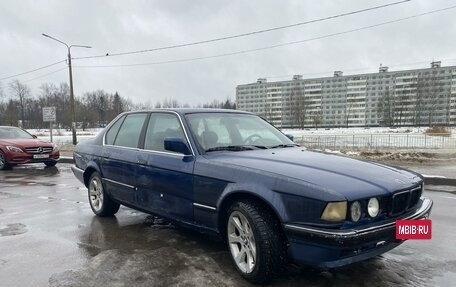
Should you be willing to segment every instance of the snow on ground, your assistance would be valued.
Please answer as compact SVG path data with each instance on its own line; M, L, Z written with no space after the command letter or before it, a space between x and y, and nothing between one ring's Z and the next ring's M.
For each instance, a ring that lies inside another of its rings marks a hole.
M396 128L382 127L351 127L347 128L322 128L314 129L316 128L296 129L282 129L282 132L295 136L310 135L339 135L378 134L424 134L428 127L400 127ZM456 127L452 127L452 135L456 134Z
M60 146L66 145L72 143L72 131L64 129L53 129L53 142ZM77 130L77 141L79 142L95 137L103 128L97 128L95 129ZM38 138L49 141L50 139L50 134L49 129L28 129L27 131L33 135L36 135Z
M82 130L78 129L77 131L77 135L86 136L94 136L98 134L102 129L103 128L95 128L93 129L88 129ZM49 129L27 129L28 132L39 137L45 137L45 136L49 137ZM63 129L53 129L53 136L72 136L72 132L71 130Z
M364 128L361 127L357 128L332 128L328 129L324 128L314 129L283 129L283 133L293 135L296 142L313 149L350 150L397 149L456 149L456 128L452 127L452 134L449 136L432 136L424 134L428 127L402 127L396 128L380 127ZM60 146L68 145L72 145L72 134L71 130L57 129L53 131L53 142ZM95 137L103 128L94 129L77 130L77 140L80 142ZM50 139L48 129L30 129L28 131L42 139L46 140Z
M286 134L294 135L294 141L307 147L315 149L350 150L401 149L456 149L456 128L452 128L451 135L426 134L427 127L403 127L397 128L377 127L371 128L337 128L327 129L323 128L317 129L287 129L281 130Z

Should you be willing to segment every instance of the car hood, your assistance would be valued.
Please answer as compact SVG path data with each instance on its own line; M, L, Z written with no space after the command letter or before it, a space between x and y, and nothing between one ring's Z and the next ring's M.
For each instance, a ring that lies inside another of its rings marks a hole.
M39 147L37 146L46 147L52 146L52 143L43 140L37 139L2 139L1 141L0 139L0 143L4 145L11 145L16 146L22 148Z
M423 178L418 174L404 169L328 153L308 151L299 147L294 148L288 148L248 151L236 152L219 152L206 155L207 159L223 165L240 166L252 171L269 173L281 178L291 178L303 181L343 195L348 200L352 200L374 196L388 195L396 191L408 188L418 184Z

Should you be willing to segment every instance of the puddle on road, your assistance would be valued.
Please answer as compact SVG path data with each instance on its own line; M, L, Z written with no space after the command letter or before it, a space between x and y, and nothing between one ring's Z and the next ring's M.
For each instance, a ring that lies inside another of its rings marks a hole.
M26 229L26 225L25 225L21 223L16 223L14 224L8 224L5 226L4 227L0 226L0 236L12 236L26 233L28 230Z
M58 167L50 167L48 168L35 165L31 165L13 167L13 169L4 171L0 174L0 181L7 183L17 183L22 185L39 184L43 185L47 185L51 184L47 178L54 177L61 172ZM47 181L41 182L36 182L35 179L40 179L43 178Z
M141 215L141 216L129 217L129 222L124 222L120 223L115 217L111 218L105 218L93 217L89 225L85 226L80 226L79 231L81 233L78 246L87 252L87 256L92 257L103 251L113 249L118 249L126 251L132 251L136 249L143 249L152 250L164 247L175 247L186 252L192 252L197 246L199 240L205 240L207 246L217 251L224 247L222 243L215 241L208 240L207 236L184 229L176 227L168 221L158 217Z
M49 280L50 286L73 286L104 285L167 286L171 285L202 286L210 285L219 286L252 286L238 275L233 265L228 251L224 243L212 239L206 235L187 230L160 218L144 215L131 210L124 210L120 212L129 215L110 218L93 217L91 223L78 225L79 241L78 246L87 258L88 264L77 270L71 270L53 275ZM376 258L337 269L321 270L313 268L300 268L290 265L284 275L274 280L269 286L367 286L377 287L384 286L432 286L434 280L456 268L456 262L447 262L418 253L416 249L404 245L390 252ZM102 274L96 278L89 274Z
M20 183L22 184L20 185L31 185L36 186L34 185L39 186L48 186L46 187L52 186L56 186L56 184L55 183L43 182L29 182L25 181Z
M88 257L89 263L79 270L70 270L53 275L49 280L50 286L111 286L115 285L154 286L170 286L174 285L193 286L243 286L236 283L236 274L233 269L218 265L226 265L227 253L224 244L211 240L207 236L177 227L168 221L158 217L144 216L129 217L127 222L120 222L115 218L104 218L94 217L89 225L80 225L78 230L81 234L78 245ZM92 274L101 274L95 278ZM219 258L225 256L225 261Z
M8 261L6 260L0 259L0 268L5 265Z
M0 199L16 198L21 196L17 194L13 194L5 192L0 192Z
M88 264L80 270L72 271L67 271L57 274L52 275L49 281L49 286L168 286L239 286L228 273L232 270L224 271L218 263L209 256L202 254L191 256L174 248L168 247L164 247L154 250L147 250L141 249L135 250L131 253L118 250L110 250L104 251L92 258ZM97 273L97 277L92 275Z

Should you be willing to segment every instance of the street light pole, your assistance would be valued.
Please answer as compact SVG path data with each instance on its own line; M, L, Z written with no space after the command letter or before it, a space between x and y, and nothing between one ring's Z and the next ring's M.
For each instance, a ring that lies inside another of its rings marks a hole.
M70 107L71 111L72 127L72 139L73 145L77 144L76 132L76 128L75 109L75 103L74 99L73 82L72 71L71 60L71 56L70 47L68 47L68 60L69 74L70 94L70 100L71 104Z
M72 137L73 145L77 145L76 128L75 107L74 95L73 88L73 79L72 75L71 56L71 48L74 47L87 48L91 48L90 46L78 45L69 45L64 42L46 34L42 33L43 36L49 38L58 42L65 45L67 47L68 53L68 63L69 71L70 93L70 105L72 124Z

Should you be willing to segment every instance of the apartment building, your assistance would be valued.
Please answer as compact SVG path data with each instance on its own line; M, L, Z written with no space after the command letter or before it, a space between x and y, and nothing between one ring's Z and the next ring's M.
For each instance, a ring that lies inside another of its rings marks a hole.
M456 66L442 66L440 61L432 61L430 68L396 71L389 71L388 67L380 66L378 73L370 73L344 76L342 71L335 71L332 77L327 77L303 79L302 75L295 75L292 79L284 81L268 82L266 78L260 78L254 83L239 85L236 89L236 101L238 109L255 113L264 117L278 127L349 127L372 126L402 126L425 125L456 125Z

